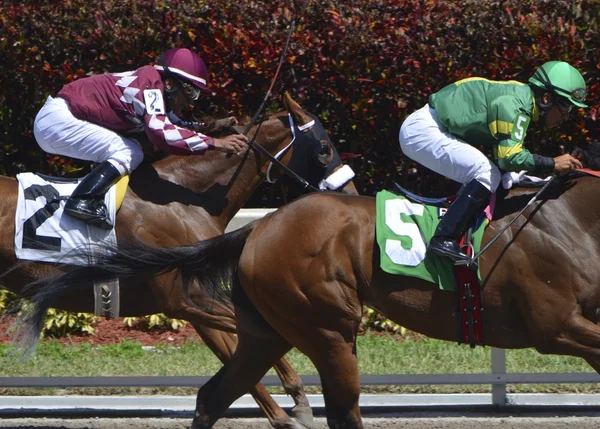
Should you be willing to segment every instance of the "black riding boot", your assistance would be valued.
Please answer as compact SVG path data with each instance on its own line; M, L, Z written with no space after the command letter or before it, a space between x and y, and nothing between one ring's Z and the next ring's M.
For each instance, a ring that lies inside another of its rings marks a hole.
M427 248L427 251L437 255L447 257L454 261L467 261L471 258L460 250L458 242L465 233L475 217L485 207L489 200L491 193L488 189L476 180L471 180L461 191L441 219L437 227L436 231Z
M121 178L120 172L109 161L104 161L88 174L78 185L65 204L64 212L71 216L82 220L87 223L97 226L104 229L113 229L113 224L109 216L108 209L104 202L104 196L111 186Z

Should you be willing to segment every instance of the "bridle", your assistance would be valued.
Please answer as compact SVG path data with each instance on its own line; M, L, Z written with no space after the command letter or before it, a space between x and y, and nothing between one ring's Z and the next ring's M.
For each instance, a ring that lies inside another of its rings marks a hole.
M243 161L240 165L239 170L243 166L251 149L259 153L269 159L271 163L279 168L288 176L297 182L305 189L315 192L321 192L320 189L310 184L309 182L279 161L278 157L271 154L264 148L255 142L255 138L260 128L260 122L253 137L249 139L249 147L243 157ZM261 104L246 127L241 134L248 135L251 129L257 122L259 117L272 93L273 88L279 73L287 52L292 34L295 28L295 18L290 25L285 45L280 57L277 69L269 88L263 99Z

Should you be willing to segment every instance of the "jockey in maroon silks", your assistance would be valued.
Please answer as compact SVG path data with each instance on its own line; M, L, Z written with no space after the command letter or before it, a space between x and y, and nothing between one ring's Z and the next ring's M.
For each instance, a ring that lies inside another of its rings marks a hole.
M216 139L188 128L189 124L182 121L178 117L183 109L193 104L202 94L211 92L207 86L208 72L204 61L196 54L184 47L165 51L158 64L145 66L133 71L95 75L75 81L64 86L54 98L50 97L35 118L34 135L41 148L46 152L99 163L100 164L81 181L65 205L64 213L105 229L113 228L103 197L110 187L124 175L132 172L143 161L144 153L139 142L133 136L143 133L155 149L178 155L195 155L211 149L232 153L241 152L247 145L248 140L244 135L236 134Z

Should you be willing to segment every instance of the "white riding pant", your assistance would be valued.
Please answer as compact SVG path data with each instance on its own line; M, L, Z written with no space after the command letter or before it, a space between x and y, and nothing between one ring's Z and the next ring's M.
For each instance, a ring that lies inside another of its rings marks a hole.
M77 118L71 113L67 101L61 98L48 97L47 101L37 115L34 122L34 135L40 147L46 152L99 163L108 160L123 175L131 172L142 162L144 155L141 145L136 139L124 137L113 131L98 125Z
M478 181L492 192L496 191L501 179L501 174L499 170L482 152L460 139L448 133L443 125L439 123L434 109L427 104L424 107L409 115L402 125L399 134L400 147L405 155L424 166L461 184L465 184L474 179Z

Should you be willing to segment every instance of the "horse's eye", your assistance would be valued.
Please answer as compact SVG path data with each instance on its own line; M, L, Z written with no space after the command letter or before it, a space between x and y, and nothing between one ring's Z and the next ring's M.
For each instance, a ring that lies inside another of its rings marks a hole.
M319 153L317 157L319 163L325 166L329 164L333 158L332 155L333 152L329 143L325 143L321 142L321 147L319 151Z

